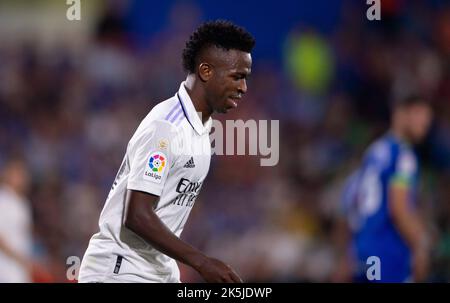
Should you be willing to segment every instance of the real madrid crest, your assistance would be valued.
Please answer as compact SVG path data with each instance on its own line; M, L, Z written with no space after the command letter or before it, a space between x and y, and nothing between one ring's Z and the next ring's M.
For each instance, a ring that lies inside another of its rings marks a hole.
M157 147L160 149L167 149L167 148L169 144L168 140L166 139L162 139L158 141Z

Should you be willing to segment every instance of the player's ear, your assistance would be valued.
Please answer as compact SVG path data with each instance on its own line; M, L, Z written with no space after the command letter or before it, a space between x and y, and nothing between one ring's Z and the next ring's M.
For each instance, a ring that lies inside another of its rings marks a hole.
M211 65L207 63L202 63L199 65L198 72L199 76L202 81L206 82L211 78L213 74L213 70L212 65Z

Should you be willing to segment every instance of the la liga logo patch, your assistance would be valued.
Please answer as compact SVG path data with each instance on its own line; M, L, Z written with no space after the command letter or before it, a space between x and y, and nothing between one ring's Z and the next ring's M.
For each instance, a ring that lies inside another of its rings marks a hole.
M164 155L161 153L155 153L151 155L149 161L149 166L152 171L157 172L162 172L164 168L166 163L166 159Z
M161 183L162 176L166 166L167 166L167 158L164 153L157 151L159 152L154 152L150 155L148 160L146 169L144 173L144 179L157 183Z

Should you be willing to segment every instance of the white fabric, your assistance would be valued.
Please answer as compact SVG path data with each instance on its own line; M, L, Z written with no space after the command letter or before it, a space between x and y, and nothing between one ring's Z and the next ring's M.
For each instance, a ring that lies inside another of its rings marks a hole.
M0 188L0 237L11 249L25 257L30 257L31 253L31 245L32 241L31 228L31 210L28 201L18 195L8 187L5 186ZM27 283L31 282L31 276L27 269L5 254L0 249L0 283Z
M99 222L100 231L92 237L82 262L79 275L79 282L179 282L180 273L175 260L161 253L123 225L124 213L126 209L125 200L127 189L146 192L160 197L155 212L166 226L179 237L209 169L211 153L209 134L211 126L211 118L203 125L184 86L184 81L175 96L155 106L141 123L129 143L123 161L102 211ZM123 257L119 270L114 273L118 254Z

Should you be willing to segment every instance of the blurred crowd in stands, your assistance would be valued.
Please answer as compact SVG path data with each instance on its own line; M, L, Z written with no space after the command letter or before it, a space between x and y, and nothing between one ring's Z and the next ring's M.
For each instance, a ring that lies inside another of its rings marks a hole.
M421 0L409 5L383 7L381 23L364 20L366 11L344 7L338 26L330 36L303 25L296 27L286 36L283 64L265 60L255 60L245 100L238 109L225 116L217 115L215 119L280 120L280 161L276 167L261 167L256 156L213 156L209 174L181 237L208 253L233 265L246 281L303 282L332 282L336 259L334 223L339 207L343 180L359 162L362 154L372 140L387 130L389 119L389 105L392 100L412 91L427 96L435 110L435 120L426 141L417 148L422 165L420 203L434 247L429 281L450 282L450 7L430 5ZM133 48L123 19L105 10L92 32L91 40L80 52L58 44L43 52L31 38L21 43L0 43L0 167L13 158L21 158L25 161L30 183L25 195L29 202L32 215L32 258L49 272L35 272L34 281L66 282L66 259L70 256L82 257L90 238L97 230L98 217L123 156L128 142L138 124L155 104L173 95L185 77L181 64L181 51L188 36L201 20L171 18L163 32L153 37L150 45L145 50ZM183 281L200 281L200 277L192 270L181 265Z

